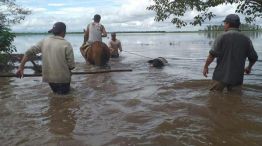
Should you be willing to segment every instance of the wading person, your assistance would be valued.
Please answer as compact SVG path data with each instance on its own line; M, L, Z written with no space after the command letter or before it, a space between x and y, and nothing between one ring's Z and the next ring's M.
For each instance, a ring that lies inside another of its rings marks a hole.
M23 78L25 64L29 59L31 57L37 54L41 53L42 55L42 74L43 82L47 82L53 91L54 93L61 94L67 94L70 90L71 74L71 70L74 69L75 65L74 58L73 49L70 43L64 39L66 32L66 25L62 22L58 22L54 24L52 29L47 32L52 33L53 33L53 36L45 38L32 47L26 51L16 74L21 78L22 76Z
M204 76L207 77L208 71L208 66L213 62L214 58L217 58L217 64L214 71L212 78L214 82L210 90L217 91L222 91L226 87L229 92L233 87L239 86L243 84L244 73L250 74L253 65L254 65L258 58L257 54L253 47L252 42L248 37L241 33L239 28L240 26L240 19L238 15L234 14L231 14L225 17L224 23L224 27L225 31L222 35L218 36L215 40L212 48L209 52L209 55L204 66L203 73ZM249 61L248 65L245 69L245 63L247 57Z
M100 15L96 14L95 16L94 14L93 22L89 24L88 25L86 29L85 31L84 29L84 40L83 44L80 48L80 51L82 55L86 60L87 58L87 52L91 45L93 43L97 41L102 42L102 37L106 37L107 35L107 33L104 26L100 23L101 17Z
M119 56L119 51L122 52L122 46L120 40L116 39L116 33L111 33L111 39L108 44L109 46L111 57L112 58L118 58Z

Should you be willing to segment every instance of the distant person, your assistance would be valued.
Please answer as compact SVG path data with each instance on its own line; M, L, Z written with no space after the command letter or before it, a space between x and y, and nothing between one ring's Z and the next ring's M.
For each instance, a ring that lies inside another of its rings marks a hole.
M227 15L224 21L224 27L225 31L222 35L218 36L215 40L212 48L209 52L209 55L204 66L203 73L204 76L207 77L208 71L208 66L213 62L214 58L217 58L217 64L214 71L212 79L214 80L214 84L210 90L217 91L222 91L226 87L228 91L235 87L243 84L244 72L250 75L253 64L254 65L258 58L257 54L253 47L252 42L250 38L241 33L239 28L240 26L240 19L238 15L234 14L229 14L231 15ZM245 69L245 63L247 57L249 61L248 65Z
M91 45L93 43L97 41L102 42L102 37L107 37L107 33L104 26L101 23L100 25L101 16L99 14L95 14L97 15L94 15L93 22L87 25L86 31L85 29L84 32L84 40L83 44L80 48L80 51L82 55L86 60L87 58L87 52Z
M26 51L17 72L16 73L20 78L23 77L24 71L24 67L29 58L37 54L42 53L42 74L43 82L47 82L53 91L54 93L61 94L67 94L70 90L71 74L71 70L75 68L74 56L73 49L70 43L64 39L66 32L66 25L62 22L58 22L54 24L52 29L47 32L52 33L53 33L53 36L45 38L32 47Z
M116 33L111 33L111 39L108 44L109 46L111 57L112 58L118 58L119 56L119 51L122 52L122 46L120 40L116 38Z

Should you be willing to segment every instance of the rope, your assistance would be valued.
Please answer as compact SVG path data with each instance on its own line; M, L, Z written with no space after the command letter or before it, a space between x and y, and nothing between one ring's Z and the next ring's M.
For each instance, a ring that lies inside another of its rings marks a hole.
M127 51L123 51L123 52L127 52L127 53L131 54L142 57L146 58L153 59L153 58L142 55L135 53Z

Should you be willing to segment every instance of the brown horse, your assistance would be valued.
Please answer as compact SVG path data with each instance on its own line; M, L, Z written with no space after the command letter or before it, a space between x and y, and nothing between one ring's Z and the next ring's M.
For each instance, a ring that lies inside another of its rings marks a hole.
M99 66L105 66L108 62L110 58L110 50L106 44L102 42L97 41L89 45L83 45L80 49L81 52L83 56L86 60L88 62L91 64Z

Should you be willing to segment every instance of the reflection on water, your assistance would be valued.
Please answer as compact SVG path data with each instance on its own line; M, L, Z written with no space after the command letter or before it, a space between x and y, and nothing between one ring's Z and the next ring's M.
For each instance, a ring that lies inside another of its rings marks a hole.
M252 75L245 76L244 84L242 92L222 93L208 92L215 63L211 64L210 73L207 79L203 77L201 72L210 46L209 42L214 38L208 38L202 33L166 33L164 34L119 34L123 47L127 52L122 52L120 59L112 59L109 63L112 69L131 68L133 72L116 72L99 74L77 75L72 76L71 93L66 96L53 95L47 83L42 83L40 77L19 79L13 78L0 78L0 137L1 145L17 145L21 146L36 145L100 146L125 146L129 145L140 146L157 146L172 145L185 146L189 145L196 146L233 146L237 145L258 146L262 145L262 98L261 60L254 66ZM75 71L95 71L101 68L85 64L83 59L78 51L82 41L82 35L69 35L65 37L73 44L77 64ZM16 40L17 46L21 46L20 52L24 51L31 42L31 44L45 36L34 36L26 37L18 36ZM148 57L154 58L161 56L167 58L169 64L162 69L151 68L147 63ZM260 56L262 55L261 35L257 35L257 39L252 37L255 48Z
M79 110L79 104L76 97L72 97L72 95L61 96L52 93L50 98L48 110L47 111L43 113L43 116L47 122L47 125L50 133L54 135L58 135L59 137L57 140L57 145L62 146L71 146L75 145L79 146L83 145L84 146L84 144L82 141L74 140L73 136L73 132L75 128L77 120L77 119L76 115Z
M75 107L76 105L76 103L74 103L75 98L73 97L68 98L58 97L51 97L50 102L49 108L46 113L43 114L48 118L49 122L50 132L56 134L61 134L68 135L72 133L75 127L76 123L76 118L74 114L76 111L77 107Z
M255 112L256 113L261 116L261 104L257 106L257 104L251 102L257 102L257 99L254 100L253 98L257 98L251 95L243 93L243 94L218 95L211 97L208 102L208 107L212 115L211 119L213 124L212 126L212 130L210 133L210 138L216 146L222 143L226 145L261 145L261 139L259 139L260 136L256 134L261 133L262 127L261 123L249 117L256 116ZM259 92L261 93L261 89Z

